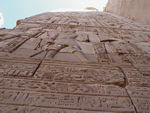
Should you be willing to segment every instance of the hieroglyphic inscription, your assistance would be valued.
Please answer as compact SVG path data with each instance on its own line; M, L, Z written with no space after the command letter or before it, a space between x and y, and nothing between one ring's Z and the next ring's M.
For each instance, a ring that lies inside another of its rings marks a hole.
M17 112L22 113L27 113L25 112L30 113L114 113L109 111L109 112L104 111L106 112L102 111L94 111L80 110L66 109L58 108L60 109L56 108L41 108L39 105L38 107L34 106L22 106L16 105L18 106L14 105L10 105L6 104L7 105L1 104L0 105L0 112L5 113L10 113L8 112L15 113ZM123 111L120 113L136 113L133 111Z
M76 12L46 13L38 15L18 21L16 26L13 30L0 29L0 113L149 113L150 109L149 91L150 83L149 69L150 61L149 63L150 56L149 37L150 27L138 24L125 19L120 18L114 15L97 12L84 13Z
M111 84L115 84L119 83L119 82L123 84L124 82L124 77L122 73L119 70L115 69L111 69L107 68L107 70L105 69L97 69L83 68L63 66L57 66L45 65L41 65L41 66L35 75L36 78L48 79L54 81L72 82L78 83L76 82L89 83L100 83Z
M33 80L19 79L13 79L13 80L10 78L0 78L0 88L3 89L8 89L8 88L13 90L18 90L22 91L23 90L35 92L39 92L56 93L72 94L87 95L103 95L120 96L127 96L125 91L124 89L114 85L110 85L92 84L81 84L71 83L53 82L37 80Z
M23 64L20 62L21 63L17 62L19 63L15 62L8 62L0 61L0 76L9 77L7 76L12 77L31 77L33 73L33 72L38 64L38 62L34 63L25 63Z
M114 97L108 96L110 97L104 96L89 96L83 95L85 96L79 95L60 94L57 94L35 93L20 92L0 90L0 103L3 104L13 104L31 106L40 106L46 108L48 107L53 108L64 108L62 109L68 108L76 110L80 110L95 111L112 111L116 112L120 110L129 112L134 111L133 108L133 107L130 101L127 97ZM126 109L127 108L129 109Z

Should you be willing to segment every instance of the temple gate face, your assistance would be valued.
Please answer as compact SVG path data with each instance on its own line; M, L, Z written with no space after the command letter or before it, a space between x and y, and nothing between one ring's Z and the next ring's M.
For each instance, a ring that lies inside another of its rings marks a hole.
M0 29L0 113L77 113L148 113L150 110L150 27L139 24L124 18L105 13L95 12L82 13L76 12L71 12L69 13L46 13L27 18L26 19L17 21L17 26L13 29Z

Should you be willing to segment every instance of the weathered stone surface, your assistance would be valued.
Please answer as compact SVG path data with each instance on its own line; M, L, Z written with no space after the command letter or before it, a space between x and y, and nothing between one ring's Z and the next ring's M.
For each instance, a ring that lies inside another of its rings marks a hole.
M107 6L105 7L104 11L112 13L123 16L124 17L130 18L131 19L135 21L137 21L144 24L150 24L150 13L149 15L150 7L150 1L148 0L108 0Z
M150 103L149 97L150 87L150 75L149 77L150 69L149 70L150 62L150 49L149 44L150 40L149 36L150 28L143 25L140 25L128 20L119 18L110 14L95 12L82 13L76 12L71 12L69 13L46 13L27 18L23 20L19 20L16 27L13 29L1 29L0 32L0 113L78 113L147 113L150 111L149 107Z

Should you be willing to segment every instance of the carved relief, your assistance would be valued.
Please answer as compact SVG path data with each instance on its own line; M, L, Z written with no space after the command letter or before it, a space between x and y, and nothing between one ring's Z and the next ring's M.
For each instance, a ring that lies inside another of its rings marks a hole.
M2 62L1 60L0 65L0 76L2 76L7 77L5 76L14 77L32 77L34 71L38 63L32 64L28 63L28 64L23 63L25 64L20 63L8 62Z
M13 30L0 29L0 113L55 113L108 113L112 112L119 113L149 113L149 93L150 81L149 74L150 70L149 67L150 63L149 61L150 57L149 52L149 37L150 27L137 24L126 19L118 18L117 16L98 12L83 13L75 12L68 13L46 13L38 15L18 21L16 26Z
M109 85L91 84L85 84L79 83L81 84L71 83L53 82L45 81L37 80L39 81L34 80L16 79L13 80L9 78L0 78L0 88L7 89L7 88L12 89L23 90L27 90L35 92L41 92L39 91L50 93L59 93L72 94L89 95L102 95L119 96L127 96L125 90L114 85Z
M106 51L105 44L103 43L96 43L93 45L96 52L97 58L99 63L110 63L110 60L108 55Z
M48 79L52 81L70 82L81 83L94 83L113 84L122 83L123 85L124 81L124 77L122 73L118 70L108 69L107 70L103 69L91 69L87 68L67 67L68 66L63 67L57 66L57 69L56 66L43 65L38 71L35 75L35 77L39 78Z
M16 38L11 42L7 44L7 45L2 48L0 48L1 51L8 52L12 53L14 51L20 46L28 40L30 38Z
M38 94L23 92L5 91L1 90L0 100L1 100L0 103L9 104L13 104L15 103L19 105L26 104L24 105L37 106L55 108L62 108L64 109L70 107L68 108L79 110L88 110L92 111L92 110L96 111L100 111L104 109L105 107L105 111L109 111L109 110L113 111L117 111L116 112L121 109L121 110L126 111L134 111L132 105L129 100L128 98L124 97L116 97L98 96L87 96L77 95L59 94L48 94L44 93ZM119 109L115 109L118 108L119 106ZM128 108L128 110L125 109Z

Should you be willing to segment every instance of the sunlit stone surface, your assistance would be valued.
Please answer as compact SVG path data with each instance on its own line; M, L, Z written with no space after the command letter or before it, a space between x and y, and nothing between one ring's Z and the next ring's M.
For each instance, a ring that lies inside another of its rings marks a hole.
M150 26L150 0L108 0L108 2L107 6L106 6L104 11L112 13L128 18L133 20L144 24L149 24Z
M27 18L23 20L19 20L16 27L13 29L0 29L0 113L149 113L150 109L150 28L126 19L111 14L96 12L82 13L70 13L46 13Z

